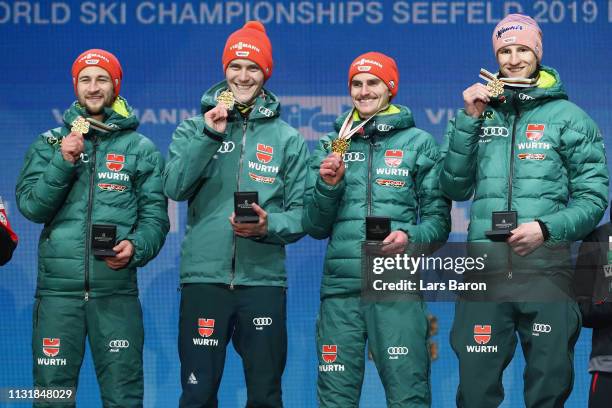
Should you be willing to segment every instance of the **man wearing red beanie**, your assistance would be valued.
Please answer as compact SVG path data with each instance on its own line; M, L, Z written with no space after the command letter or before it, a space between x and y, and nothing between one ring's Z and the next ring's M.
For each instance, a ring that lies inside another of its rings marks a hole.
M450 342L459 359L460 381L457 394L457 407L484 408L500 406L504 400L503 371L513 358L519 339L526 364L523 378L525 406L531 408L562 408L573 387L573 354L581 324L578 305L572 297L572 267L570 247L574 241L581 240L595 228L607 208L608 170L600 131L589 115L570 101L556 70L542 65L542 33L536 21L526 15L512 14L505 17L492 32L492 44L499 70L497 74L483 73L489 85L475 83L463 91L464 106L448 124L445 147L446 153L440 178L441 188L449 198L459 201L472 200L468 240L473 251L488 254L486 267L477 279L487 279L490 283L487 293L476 302L471 296L457 302Z
M24 216L34 222L44 224L39 243L39 266L34 308L33 343L34 384L38 388L71 388L73 399L88 337L104 407L143 407L143 349L144 333L138 292L136 268L144 265L158 254L169 228L167 201L162 191L163 158L151 140L136 132L138 121L126 100L119 95L122 77L121 65L114 55L104 50L92 49L82 53L72 64L72 80L77 99L63 115L63 126L48 131L39 136L29 149L16 188L17 205ZM74 400L65 404L40 400L34 406L74 406Z
M354 108L340 116L335 123L335 131L322 138L312 157L305 198L303 225L306 232L316 239L329 239L328 243L321 289L321 303L317 326L317 349L319 364L317 394L320 407L333 408L358 407L365 365L364 356L367 342L385 390L387 407L429 407L431 403L429 380L428 324L425 304L418 295L372 302L362 297L362 241L374 239L369 233L379 226L370 222L381 222L379 237L386 255L404 254L409 243L422 244L442 243L446 241L450 228L450 209L438 186L440 156L436 142L431 135L416 127L410 110L404 106L390 103L398 92L399 76L395 61L383 53L369 52L356 58L349 67L348 85ZM336 148L342 140L349 144L346 149Z
M227 345L231 339L243 361L247 390L247 407L282 407L281 380L285 365L287 346L286 321L286 299L285 246L303 237L301 222L308 150L301 135L278 117L280 105L276 96L262 86L273 72L272 49L263 25L256 21L250 21L229 36L223 52L222 63L225 79L205 92L201 100L202 114L181 123L174 133L164 174L164 193L176 201L188 200L188 225L182 248L180 279L182 289L179 323L179 346L182 392L179 405L183 407L218 407L217 394L223 371Z

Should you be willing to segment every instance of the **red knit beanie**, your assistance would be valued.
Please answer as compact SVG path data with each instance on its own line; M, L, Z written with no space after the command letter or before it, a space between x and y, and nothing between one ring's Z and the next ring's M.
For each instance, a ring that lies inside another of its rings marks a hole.
M110 52L100 49L91 49L84 52L76 58L72 66L72 75L75 92L77 94L77 82L79 73L85 68L92 66L98 66L108 72L112 80L115 99L119 95L122 78L122 68L117 58Z
M248 21L242 28L232 33L228 38L224 49L222 59L224 73L229 63L235 59L246 59L252 61L260 67L264 74L265 81L271 76L273 67L272 48L270 41L266 34L265 28L261 22L257 21Z
M387 86L393 97L397 94L399 82L399 75L396 64L393 58L387 56L381 53L375 52L368 52L357 57L351 64L349 71L349 89L352 78L359 73L369 73L381 79L385 84Z

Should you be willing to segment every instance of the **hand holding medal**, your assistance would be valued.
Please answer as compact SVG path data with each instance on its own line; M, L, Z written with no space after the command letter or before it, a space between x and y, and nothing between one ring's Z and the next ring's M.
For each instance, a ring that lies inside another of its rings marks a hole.
M227 125L228 111L230 111L234 108L235 100L233 93L231 91L225 90L217 95L216 99L217 103L216 107L210 110L203 115L207 126L220 133L224 133L226 129Z
M71 123L71 133L62 140L60 151L64 159L74 164L79 160L84 150L84 139L83 135L89 131L89 123L82 117L80 116Z

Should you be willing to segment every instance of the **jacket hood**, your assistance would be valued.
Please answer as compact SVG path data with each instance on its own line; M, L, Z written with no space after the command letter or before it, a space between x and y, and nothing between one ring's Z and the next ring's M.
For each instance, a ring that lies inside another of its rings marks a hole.
M503 96L492 99L491 104L494 108L504 109L504 105L508 106L508 109L513 109L513 104L517 104L522 110L527 110L551 100L560 99L568 99L566 91L557 71L550 67L542 66L540 72L538 83L535 87L527 88L510 88L506 87ZM507 101L513 102L513 103L504 103Z
M415 126L414 118L409 108L401 105L392 104L384 111L379 113L364 126L364 133L368 135L379 134L383 135L387 132L408 129ZM353 112L353 128L359 125L362 121L359 117L356 111L350 110L345 112L336 119L334 126L336 132L339 132L346 117Z
M250 120L259 119L270 119L280 116L280 103L276 95L264 88L262 88L262 96L257 97L256 100L255 105L249 116ZM217 105L216 97L223 91L227 90L228 88L227 82L224 80L213 86L204 93L201 99L201 104L202 114L213 108ZM240 117L235 107L230 114L230 120Z

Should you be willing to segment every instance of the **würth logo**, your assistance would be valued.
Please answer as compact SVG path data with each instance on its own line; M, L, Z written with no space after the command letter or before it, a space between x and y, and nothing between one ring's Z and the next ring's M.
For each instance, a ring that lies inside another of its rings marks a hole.
M545 124L528 124L527 126L526 135L527 139L533 141L539 141L542 137L544 133L545 128Z
M125 162L125 157L124 155L109 153L106 157L106 165L109 170L116 172L118 172L122 170L124 166Z
M390 167L398 167L401 165L403 157L403 151L401 150L386 150L384 160L385 160L385 164Z
M336 361L337 355L337 345L323 345L322 348L322 356L323 360L327 363L332 363Z
M272 160L273 156L273 150L274 150L272 146L268 146L264 144L260 143L257 144L257 149L256 156L259 161L265 164L269 163Z
M46 356L50 357L54 357L58 355L60 350L60 339L58 338L43 338L42 347L43 352Z
M205 337L207 338L211 336L214 332L215 319L199 318L198 321L198 332L200 336Z
M481 344L482 345L486 344L490 341L491 337L492 329L491 325L475 325L474 328L474 339L477 344Z

